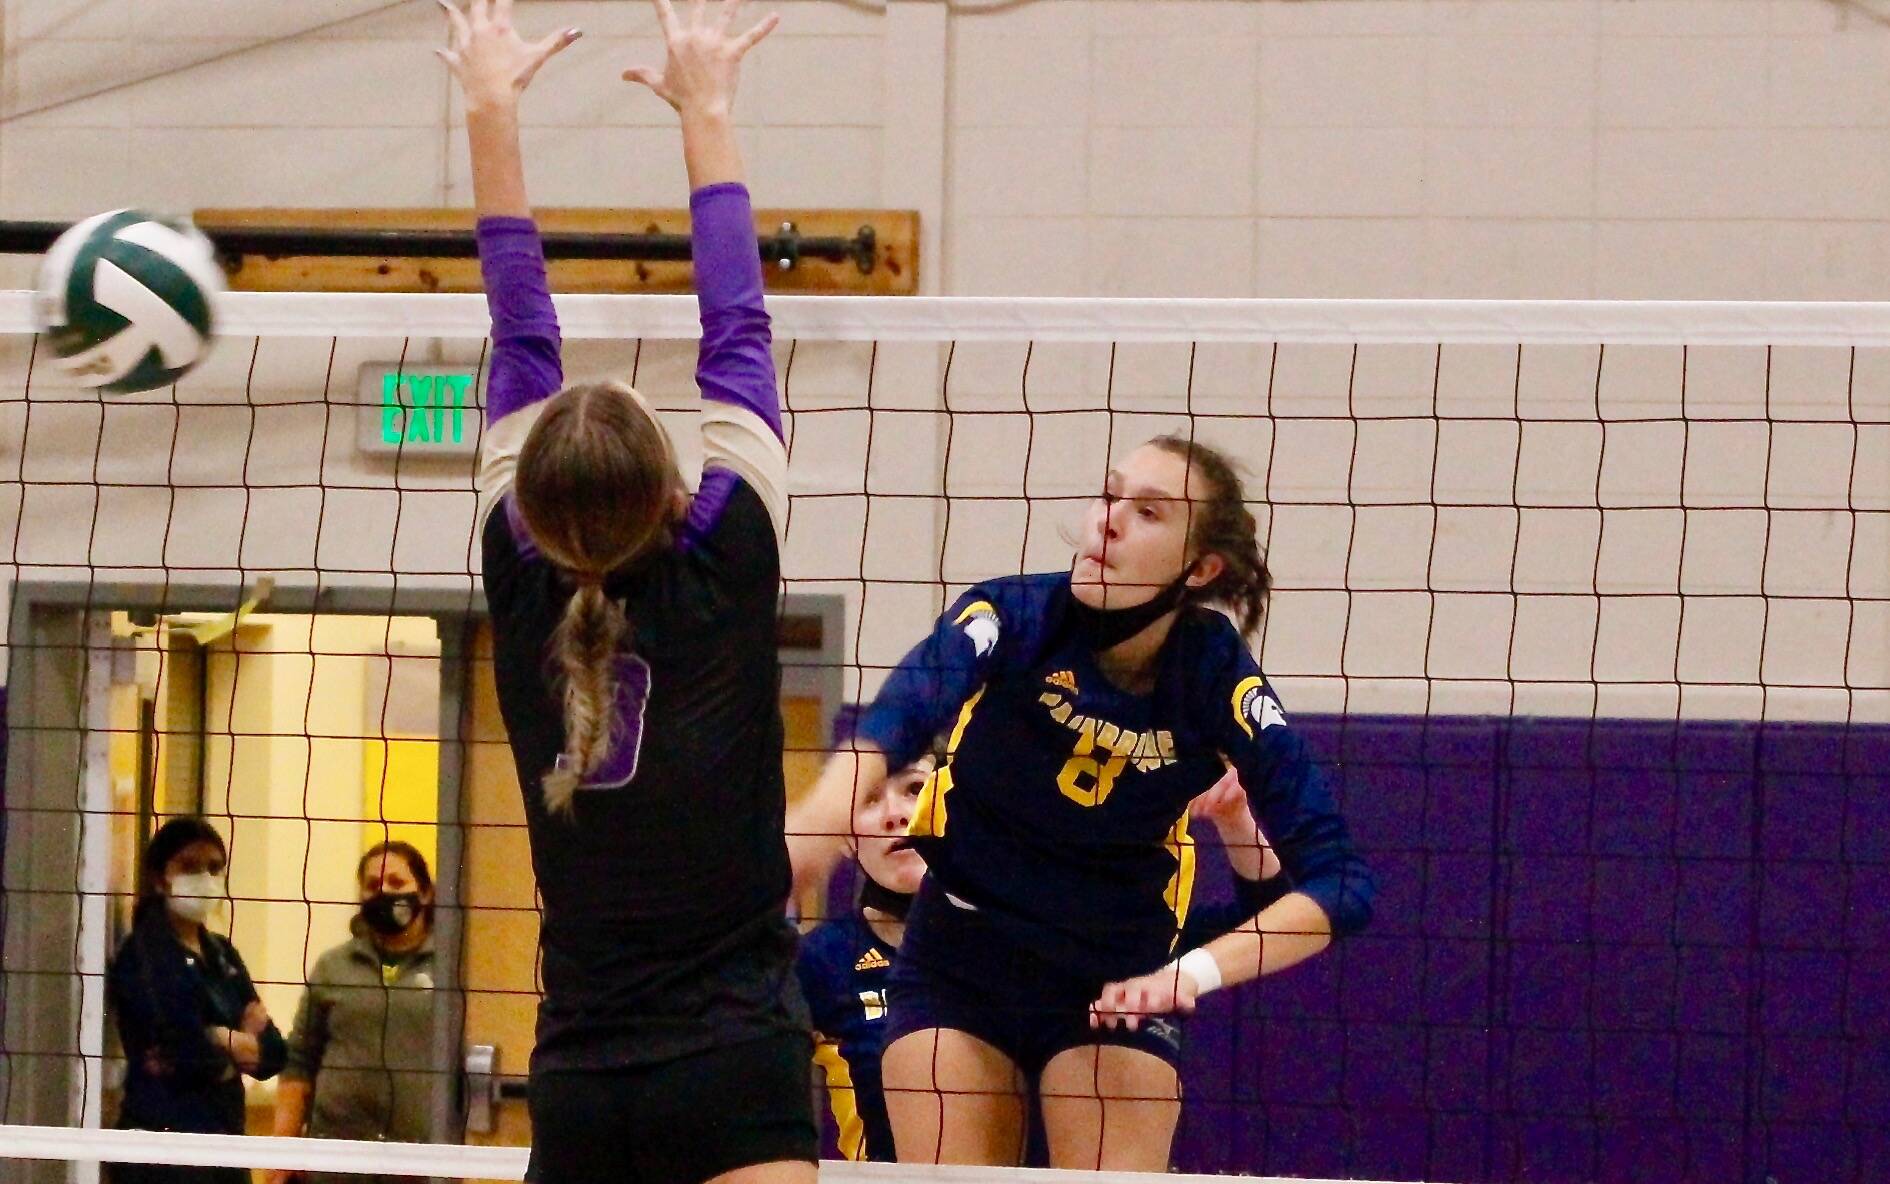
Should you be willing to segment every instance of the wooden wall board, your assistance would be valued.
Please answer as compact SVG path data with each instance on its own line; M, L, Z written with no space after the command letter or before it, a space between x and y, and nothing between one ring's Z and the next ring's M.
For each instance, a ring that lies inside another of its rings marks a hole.
M862 273L854 262L803 258L794 270L766 269L765 282L770 292L907 295L917 292L919 228L918 211L902 210L762 208L755 211L757 234L774 234L783 222L793 222L802 237L852 237L863 226L873 226L878 240L878 263L871 273ZM476 259L341 256L271 256L243 255L228 276L231 288L243 291L481 292ZM370 209L210 208L195 211L196 224L212 234L223 228L411 229L415 230L471 229L474 214L466 209L400 208ZM549 267L552 290L563 293L675 293L693 290L689 263L553 259ZM536 220L544 232L635 233L688 233L689 217L687 209L541 208Z

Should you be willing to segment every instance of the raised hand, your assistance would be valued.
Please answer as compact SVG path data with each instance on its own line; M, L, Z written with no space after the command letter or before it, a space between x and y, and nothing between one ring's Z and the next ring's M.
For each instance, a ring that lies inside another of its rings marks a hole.
M577 40L581 31L571 27L531 43L524 40L512 25L513 0L468 0L468 7L462 12L457 0L438 0L449 21L449 45L435 52L444 60L461 87L469 113L514 107L519 96L545 62Z
M1246 795L1236 772L1230 769L1219 781L1196 797L1190 804L1190 813L1194 818L1210 820L1224 834L1236 830L1244 824L1252 825Z
M666 62L661 70L641 66L624 71L623 79L644 85L683 115L727 116L731 110L743 56L778 26L778 14L769 14L740 34L734 28L747 0L721 0L712 13L705 0L687 0L687 15L679 15L670 0L653 0L666 45Z
M1247 881L1255 881L1279 874L1281 867L1278 857L1257 824L1250 809L1247 796L1236 771L1230 769L1220 780L1189 803L1191 817L1211 821L1218 832L1234 873Z

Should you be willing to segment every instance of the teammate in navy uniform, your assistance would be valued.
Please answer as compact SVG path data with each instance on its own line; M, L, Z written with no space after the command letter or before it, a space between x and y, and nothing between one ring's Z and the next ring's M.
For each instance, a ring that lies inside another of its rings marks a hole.
M1246 643L1261 621L1269 580L1237 473L1221 454L1189 440L1163 436L1121 459L1087 518L1072 571L996 579L967 591L890 676L860 725L860 752L837 755L789 825L797 874L817 882L839 854L855 792L909 761L941 727L949 727L946 761L927 782L911 830L928 867L892 977L883 1075L896 1145L902 1161L1015 1163L1023 1131L1022 1083L1037 1081L1053 1166L1163 1171L1179 1110L1177 1013L1189 1012L1200 994L1293 966L1368 923L1374 884L1310 755L1290 726ZM1233 766L1293 890L1230 933L1192 949L1183 942L1193 889L1194 855L1187 805Z
M896 1157L880 1077L886 1025L887 987L904 933L904 921L924 874L923 859L913 850L907 830L921 791L939 758L929 753L864 793L852 821L861 880L858 904L849 914L828 919L803 937L796 966L815 1026L815 1063L821 1071L835 1126L837 1151L844 1159L890 1161ZM1191 908L1186 944L1196 944L1236 928L1287 891L1278 860L1256 827L1236 777L1231 772L1191 804L1192 816L1210 820L1219 832L1233 874L1234 899L1224 905ZM1043 1150L1037 1146L1025 1157L1028 1166L1042 1166Z
M543 998L531 1066L532 1157L527 1177L540 1183L814 1184L817 1142L807 1081L810 1030L792 971L795 935L783 915L791 876L781 829L785 806L775 624L786 462L754 224L729 113L740 59L775 23L735 30L735 4L678 17L666 0L655 0L668 51L663 69L628 72L680 113L701 321L702 475L691 495L666 432L639 394L617 381L563 386L559 329L520 164L517 98L543 63L575 38L575 29L529 45L511 28L511 0L473 0L464 12L447 3L452 41L444 56L465 95L482 267L493 324L489 414L477 479L498 695L520 783L541 899Z
M828 919L803 937L797 961L799 979L813 1017L816 1065L822 1070L841 1157L851 1160L892 1160L892 1137L879 1076L886 1015L886 986L903 936L905 917L926 869L906 832L920 791L935 762L929 753L863 793L852 823L861 878L858 904L849 914Z

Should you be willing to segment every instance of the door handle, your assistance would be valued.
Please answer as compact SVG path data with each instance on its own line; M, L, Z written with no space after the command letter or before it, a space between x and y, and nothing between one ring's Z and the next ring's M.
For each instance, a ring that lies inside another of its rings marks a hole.
M490 1134L496 1126L495 1112L499 1094L500 1049L497 1045L477 1044L466 1047L464 1068L466 1083L466 1129L468 1133Z

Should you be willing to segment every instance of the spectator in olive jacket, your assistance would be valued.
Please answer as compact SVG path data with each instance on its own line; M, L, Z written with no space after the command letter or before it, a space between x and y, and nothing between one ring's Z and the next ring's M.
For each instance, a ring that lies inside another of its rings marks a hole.
M288 1062L278 1086L275 1133L281 1135L417 1142L431 1139L431 1102L440 1067L433 1063L434 1017L433 882L424 855L407 843L390 840L367 851L356 869L361 903L350 940L324 952L313 966L290 1035ZM304 1173L271 1172L271 1184L307 1177ZM373 1180L353 1174L343 1179L355 1184Z

